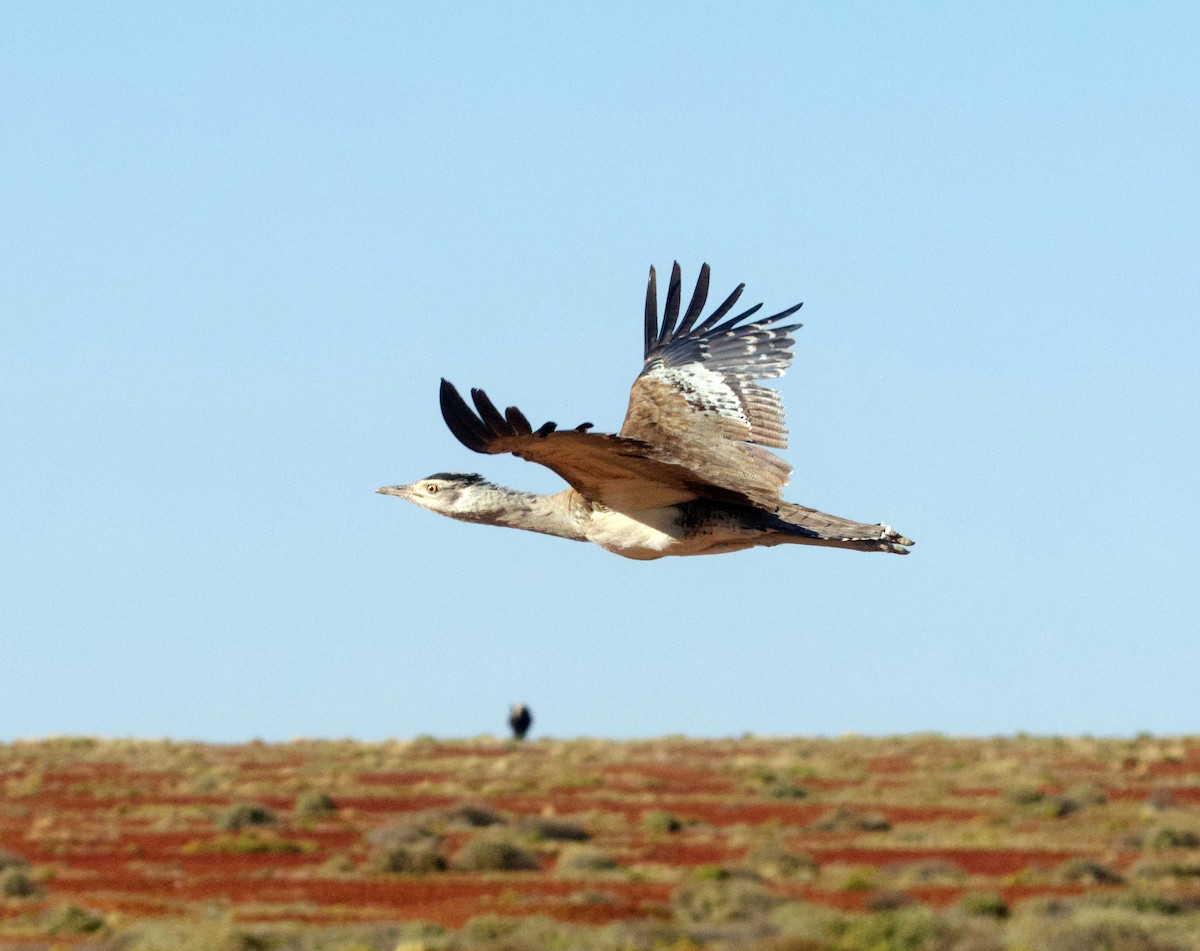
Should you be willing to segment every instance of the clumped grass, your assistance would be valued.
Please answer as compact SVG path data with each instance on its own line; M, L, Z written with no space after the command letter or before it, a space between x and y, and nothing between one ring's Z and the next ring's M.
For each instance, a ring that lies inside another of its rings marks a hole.
M741 879L731 878L686 885L676 889L672 899L672 909L681 923L709 925L762 920L783 900L759 884Z
M455 855L451 864L455 869L478 872L487 871L533 871L540 868L540 864L534 854L511 842L496 838L477 838L468 841Z
M1008 905L1000 894L993 892L970 892L962 896L958 903L958 908L964 913L970 916L1003 919L1009 916L1010 910Z
M948 951L953 935L953 928L944 918L925 908L910 908L864 916L858 916L846 919L839 928L838 939L834 947L841 951Z
M234 834L225 834L206 840L198 840L185 844L180 851L184 854L257 854L261 853L284 854L298 854L316 851L319 847L316 842L291 840L271 834L265 834L253 831Z
M642 827L647 833L664 835L680 831L683 827L683 823L677 816L662 810L653 810L644 814L642 821Z
M1192 854L1173 860L1158 860L1142 859L1135 863L1131 869L1131 873L1135 878L1151 880L1172 879L1191 879L1200 878L1200 855Z
M816 830L826 832L885 832L891 830L891 823L886 819L878 815L845 808L840 808L821 817L813 826Z
M914 898L906 892L898 890L883 890L871 894L868 898L866 907L869 912L887 912L912 907L916 902Z
M12 868L25 868L28 864L27 860L20 856L4 848L0 848L0 871Z
M957 885L963 881L965 874L960 866L948 860L935 859L921 861L893 863L881 869L889 880L903 883L910 886L917 885Z
M13 898L22 898L31 897L39 893L40 888L37 882L33 879L25 868L13 865L0 870L0 897Z
M276 825L277 819L273 810L263 805L251 803L236 803L219 813L216 819L216 827L223 831L235 831L250 827L264 827Z
M845 876L840 885L841 889L852 892L870 891L876 887L877 879L875 869L868 866L853 869Z
M447 868L448 862L441 852L439 840L431 838L404 843L399 843L378 849L372 857L372 866L381 872L398 873L423 874L440 871Z
M1163 827L1155 831L1146 841L1146 848L1157 851L1173 849L1192 849L1200 847L1200 836L1193 831L1171 827Z
M563 850L555 867L556 875L563 877L572 877L591 874L609 872L619 868L618 860L608 851L589 845L570 845Z
M82 935L96 933L104 927L105 922L102 916L74 905L67 905L51 910L47 915L45 928L48 935Z
M530 817L523 820L519 823L519 830L536 841L557 841L582 842L590 839L591 835L583 826L577 823L559 819L540 817Z
M461 804L441 813L447 824L464 826L470 828L481 828L504 824L505 820L495 811L483 806L472 804Z
M429 822L417 818L394 823L373 831L368 837L374 844L368 867L381 872L423 874L444 870L449 865L441 850L443 839L433 831Z
M1056 877L1065 882L1072 883L1097 884L1120 884L1125 880L1119 873L1103 865L1092 860L1081 858L1077 858L1066 861L1058 867Z
M1033 951L1189 951L1198 947L1195 931L1188 937L1186 931L1168 922L1150 919L1119 909L1084 909L1066 916L1027 918L1016 927L1016 947Z
M1069 796L1060 795L1046 797L1036 804L1034 814L1041 817L1054 819L1063 818L1076 812L1081 808L1081 804Z
M1029 806L1041 802L1046 798L1044 793L1037 786L1021 784L1006 789L1004 796L1007 801L1018 806Z
M774 843L768 843L757 847L748 853L745 860L745 865L756 874L769 879L812 880L818 873L818 864L811 856L801 853L793 853Z
M297 797L293 809L295 817L305 819L317 819L326 818L336 813L339 807L331 796L324 792L316 790L309 790Z

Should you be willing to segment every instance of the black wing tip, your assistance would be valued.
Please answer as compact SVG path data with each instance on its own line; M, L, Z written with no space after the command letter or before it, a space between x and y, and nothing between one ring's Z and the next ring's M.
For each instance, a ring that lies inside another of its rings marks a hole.
M465 446L473 451L483 453L489 452L490 435L482 420L475 415L456 388L446 379L442 377L439 398L443 418L453 435Z
M523 437L533 435L544 438L557 430L557 424L551 420L534 429L524 414L516 406L509 406L502 414L482 388L471 388L469 392L475 407L474 411L454 385L442 377L439 392L439 400L444 420L454 436L466 447L477 452L491 454L508 451L495 445L496 441L509 437ZM574 430L584 434L593 424L585 423Z

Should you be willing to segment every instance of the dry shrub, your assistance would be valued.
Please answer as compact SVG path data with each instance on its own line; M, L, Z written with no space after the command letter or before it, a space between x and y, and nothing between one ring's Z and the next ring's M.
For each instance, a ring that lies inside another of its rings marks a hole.
M760 885L743 879L732 878L687 885L676 889L672 899L672 908L680 923L709 925L762 920L781 902L781 898Z
M418 818L397 822L371 831L367 838L374 844L368 866L380 872L422 874L444 870L448 864L441 851L442 838L433 832L429 826Z
M464 826L470 828L481 828L504 824L505 820L495 811L483 806L472 804L461 804L439 813L446 824L454 826Z
M466 871L534 871L540 869L540 864L534 854L511 842L497 838L476 838L466 842L453 858L452 866L456 869Z
M1189 951L1199 946L1195 941L1185 937L1184 929L1171 920L1153 920L1133 912L1112 908L1102 909L1082 909L1068 916L1029 918L1022 920L1016 928L1017 946L1030 951Z
M327 793L315 790L303 792L296 800L293 811L298 818L311 819L324 818L335 814L338 808L336 802Z
M613 871L619 867L616 858L606 851L590 845L572 845L565 848L561 854L555 867L556 876L569 877Z
M793 853L774 843L762 845L754 849L747 855L745 863L748 868L757 874L769 879L786 879L808 881L816 877L818 870L818 864L810 855Z
M223 831L234 831L249 827L264 827L276 824L277 818L273 810L261 804L249 803L236 803L221 812L216 819L216 826Z
M581 842L589 840L592 836L583 826L577 823L559 819L540 817L530 817L521 821L519 825L521 831L535 840Z

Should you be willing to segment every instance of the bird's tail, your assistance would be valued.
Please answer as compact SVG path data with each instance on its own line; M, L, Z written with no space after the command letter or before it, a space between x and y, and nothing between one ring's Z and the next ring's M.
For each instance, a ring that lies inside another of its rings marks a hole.
M779 543L793 543L852 549L862 551L880 551L898 554L909 554L907 546L912 546L914 542L898 533L888 525L861 523L831 515L791 503L783 503L776 516L787 526Z

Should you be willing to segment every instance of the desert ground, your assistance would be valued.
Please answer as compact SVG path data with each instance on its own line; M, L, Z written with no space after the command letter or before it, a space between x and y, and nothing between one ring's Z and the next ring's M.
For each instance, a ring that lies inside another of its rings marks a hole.
M0 948L64 948L367 951L474 948L645 949L750 948L780 951L888 951L893 948L1034 951L1200 949L1200 738L960 738L922 735L890 737L601 740L418 739L405 742L315 741L218 745L186 742L61 738L0 744Z

